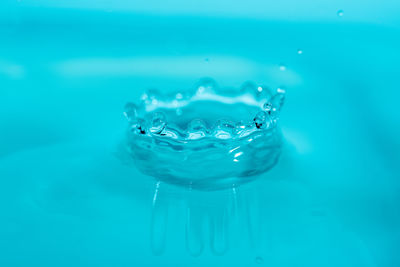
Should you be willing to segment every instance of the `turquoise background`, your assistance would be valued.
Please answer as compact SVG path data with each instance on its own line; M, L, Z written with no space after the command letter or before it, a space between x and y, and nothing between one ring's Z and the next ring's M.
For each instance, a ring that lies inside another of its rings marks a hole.
M285 0L277 2L253 0L240 2L225 1L88 1L2 0L0 8L0 266L313 266L399 266L400 224L400 141L399 83L400 39L400 1L301 1ZM280 123L286 142L282 157L277 166L254 182L236 189L214 192L193 192L161 183L138 172L120 148L126 124L122 114L124 103L138 99L145 88L173 91L192 87L198 79L205 76L212 77L222 86L240 86L247 79L273 88L285 86L287 96ZM340 9L344 12L342 18L336 14Z

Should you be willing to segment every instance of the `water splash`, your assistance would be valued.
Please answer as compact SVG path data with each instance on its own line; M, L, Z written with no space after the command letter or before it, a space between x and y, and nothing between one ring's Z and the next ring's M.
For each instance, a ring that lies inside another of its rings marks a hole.
M148 90L142 96L138 104L130 103L126 105L124 114L129 122L131 131L128 132L127 141L128 150L138 168L144 173L166 182L203 189L217 189L249 181L256 175L266 171L274 166L279 156L282 142L281 134L278 125L279 115L285 99L285 89L279 88L274 91L265 86L261 86L251 82L247 82L239 89L231 89L219 88L215 81L209 78L204 78L196 85L193 90L181 91L165 96L156 90ZM267 159L261 155L268 155Z

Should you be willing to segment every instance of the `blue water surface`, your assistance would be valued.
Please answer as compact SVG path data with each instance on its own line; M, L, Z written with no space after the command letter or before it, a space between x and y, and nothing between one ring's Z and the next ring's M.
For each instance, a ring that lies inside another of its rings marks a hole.
M222 2L220 8L209 0L190 8L176 0L168 4L95 1L2 1L0 10L0 266L330 266L399 266L400 222L400 167L399 63L400 59L400 5L395 1L352 3L326 1L317 6L313 2L295 3L289 0L272 4L251 1L247 4ZM153 87L168 93L189 88L201 77L213 77L221 86L238 87L247 79L272 88L285 87L288 96L279 122L286 142L278 165L251 183L229 190L202 192L172 186L140 173L121 151L126 124L122 112L126 102L140 97L144 89Z

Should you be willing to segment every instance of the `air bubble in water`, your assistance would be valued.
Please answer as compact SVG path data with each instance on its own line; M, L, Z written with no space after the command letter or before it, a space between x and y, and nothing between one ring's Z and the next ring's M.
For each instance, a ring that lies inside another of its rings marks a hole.
M134 103L130 102L128 102L125 106L124 110L125 108L124 114L127 119L131 122L134 121L137 115L137 107Z
M338 18L339 17L343 17L344 13L344 11L342 10L338 10L337 13Z
M279 68L281 72L282 71L285 71L286 70L286 66L284 64L280 64Z
M303 50L302 49L298 49L297 52L297 54L301 55L302 53L303 55Z
M166 118L164 113L160 112L157 112L153 114L152 122L150 130L151 133L155 134L159 134L165 129L166 125Z

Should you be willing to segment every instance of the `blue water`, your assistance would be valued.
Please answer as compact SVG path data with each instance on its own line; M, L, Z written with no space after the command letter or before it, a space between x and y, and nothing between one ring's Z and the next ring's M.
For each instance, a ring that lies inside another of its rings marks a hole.
M182 185L191 189L214 190L230 188L235 190L240 185L251 181L276 165L282 150L282 136L279 126L279 114L285 100L285 91L281 88L276 91L246 81L241 88L228 89L219 87L211 78L204 78L193 88L179 91L167 95L154 90L147 91L134 103L129 101L125 106L124 114L128 122L126 141L121 144L120 154L124 161L133 163L146 175L153 176L156 180L177 185Z
M246 4L222 3L229 8L222 9L208 1L190 8L173 1L173 5L149 3L136 4L119 1L109 7L103 0L93 9L89 1L56 2L2 1L0 8L0 266L399 266L400 220L399 204L400 115L398 110L399 88L400 35L399 4L395 1L353 3L329 2L316 6L312 2L297 3L288 0L274 5L252 1ZM285 141L279 164L256 180L234 189L209 192L185 189L164 183L141 173L120 154L127 123L122 113L125 102L139 98L145 88L156 88L166 93L192 87L200 77L214 77L223 87L238 87L247 80L273 88L284 87L287 93L286 102L280 116L280 125ZM342 8L343 16L336 14Z

